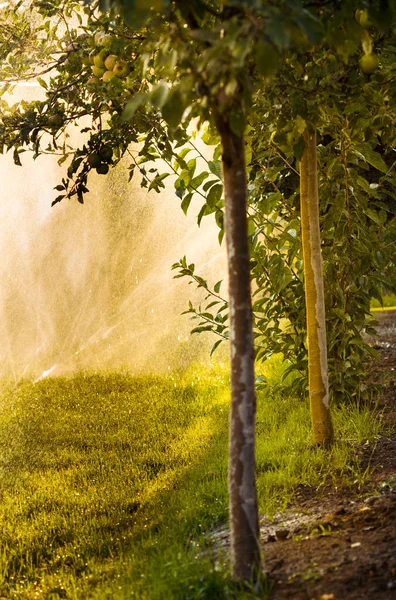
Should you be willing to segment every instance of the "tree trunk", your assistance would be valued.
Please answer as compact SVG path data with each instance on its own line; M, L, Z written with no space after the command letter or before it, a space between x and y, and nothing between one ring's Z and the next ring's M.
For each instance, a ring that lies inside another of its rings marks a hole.
M247 230L247 195L244 144L243 135L234 135L228 121L221 115L217 115L216 122L221 139L223 152L222 159L223 166L225 201L225 230L228 259L230 321L231 351L231 405L229 451L229 490L231 541L231 558L233 578L243 580L256 581L259 575L261 563L260 553L257 498L255 480L255 421L256 407L254 365L254 356L250 278L249 248Z
M319 209L316 144L316 133L306 132L304 136L306 146L301 162L300 181L301 225L302 233L307 329L309 389L310 407L314 442L329 448L333 441L333 427L330 413L327 362L327 349L324 294L319 219Z

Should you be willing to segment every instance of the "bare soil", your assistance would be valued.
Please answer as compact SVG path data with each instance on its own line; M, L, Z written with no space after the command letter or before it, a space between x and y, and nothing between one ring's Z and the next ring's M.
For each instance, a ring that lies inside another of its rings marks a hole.
M297 491L297 502L285 512L277 515L273 521L262 519L261 526L265 567L272 585L271 600L383 600L396 599L396 353L396 311L378 313L378 336L373 343L382 357L375 367L375 376L382 384L380 407L392 433L360 449L362 465L370 469L369 482L358 490L351 486L346 487L329 485L319 494L314 490L302 487Z

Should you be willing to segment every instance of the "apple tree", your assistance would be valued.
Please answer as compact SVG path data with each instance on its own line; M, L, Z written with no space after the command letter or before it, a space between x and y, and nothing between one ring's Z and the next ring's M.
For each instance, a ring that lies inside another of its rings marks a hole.
M220 227L225 229L228 255L231 356L231 402L229 479L233 574L236 579L257 579L261 568L254 457L255 411L254 342L250 282L252 269L249 248L248 190L256 191L258 179L252 178L252 169L247 170L246 149L257 147L256 165L263 151L252 128L262 92L269 98L275 89L278 103L263 111L261 128L274 107L281 113L283 102L294 111L290 132L296 161L294 168L301 179L301 198L311 199L316 208L306 221L308 230L316 228L315 251L319 265L319 253L315 138L319 123L312 110L305 114L306 97L320 96L320 86L293 95L293 87L300 91L302 82L310 82L309 58L317 45L333 43L346 61L354 51L355 5L349 1L343 2L262 2L253 0L205 1L130 1L86 4L61 0L45 0L33 3L30 13L20 15L11 7L3 11L4 19L15 28L22 22L23 42L16 51L7 37L2 45L4 59L0 73L6 92L17 79L35 78L44 89L46 99L9 107L3 100L1 106L0 138L3 146L13 151L15 163L21 164L21 153L29 146L37 157L41 152L61 152L60 163L68 161L67 173L59 185L54 203L74 197L83 204L91 170L103 175L124 156L130 156L130 172L141 170L143 185L160 191L167 173L146 173L145 162L160 158L175 166L178 174L176 190L186 211L193 193L201 193L206 200L199 217L214 213ZM200 128L206 123L220 140L220 149L209 168L217 178L206 181L208 173L196 173L196 159L187 160L183 147L189 142L187 127L193 120ZM67 128L70 123L79 123L86 140L78 149L68 146ZM278 72L283 73L298 63L304 65L297 81L282 82L274 86ZM311 304L324 315L320 276L313 271L314 284ZM376 62L366 40L366 50L360 68L369 75ZM323 380L325 339L314 334L322 351L319 351L319 381ZM370 12L363 6L358 21L370 17L382 19L376 2ZM330 425L315 439L322 444L331 443ZM142 143L137 157L131 151L131 143ZM325 406L326 389L319 391L318 402ZM280 161L290 166L290 157L281 150ZM30 54L31 39L38 38L37 50ZM345 37L339 41L337 35L341 27ZM288 284L283 265L281 277ZM271 183L277 188L277 179L274 175ZM308 250L314 239L308 235ZM310 264L309 252L304 259Z

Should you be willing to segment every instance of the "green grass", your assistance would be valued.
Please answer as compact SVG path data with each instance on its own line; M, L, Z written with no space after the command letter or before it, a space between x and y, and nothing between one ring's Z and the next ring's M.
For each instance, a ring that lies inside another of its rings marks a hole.
M376 310L395 308L396 306L396 294L388 293L390 294L385 294L382 298L382 306L381 304L377 299L373 298L372 299L370 305L372 310L373 309L378 309Z
M96 374L21 383L16 387L5 385L0 398L0 597L21 600L37 598L82 600L129 599L156 600L250 598L250 593L236 590L230 583L226 557L216 563L208 549L207 534L227 521L227 453L229 392L226 370L204 367L186 372L178 379L149 376L132 377L126 374ZM290 502L298 485L320 486L326 477L354 479L359 470L351 450L354 444L377 436L380 426L367 409L347 408L335 411L335 419L340 441L330 453L311 447L309 413L306 405L289 399L265 400L258 396L257 470L260 510L270 515ZM275 359L266 372L268 379L277 380L282 372L280 361Z

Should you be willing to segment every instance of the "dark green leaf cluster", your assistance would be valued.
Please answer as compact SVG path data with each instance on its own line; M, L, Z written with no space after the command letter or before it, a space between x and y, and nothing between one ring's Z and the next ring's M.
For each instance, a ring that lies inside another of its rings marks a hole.
M198 320L198 325L191 330L191 334L196 333L201 333L205 331L210 331L216 334L219 338L212 347L210 354L211 356L222 341L229 339L228 318L228 302L220 295L220 291L222 280L219 281L210 289L206 280L196 274L194 264L188 264L185 255L180 261L172 265L172 270L178 270L178 274L174 276L175 278L186 277L190 279L189 283L195 283L198 288L203 288L207 293L204 299L205 304L194 307L190 300L189 307L183 314L190 314L192 320Z
M292 392L304 393L307 385L307 358L299 202L299 160L304 149L301 135L307 126L319 129L319 182L327 322L330 386L332 398L338 400L367 397L375 392L375 386L368 383L369 360L378 356L366 337L374 333L374 320L370 312L370 300L375 298L381 301L382 292L395 289L396 277L394 250L396 239L395 204L395 106L393 98L394 36L390 35L375 38L382 57L381 72L368 77L360 71L357 59L346 66L336 47L325 47L313 53L290 53L276 77L255 98L247 141L247 155L249 162L249 229L251 244L251 273L257 358L264 361L274 353L281 353L290 366L284 376L295 370L296 376L286 381ZM195 313L209 312L199 306Z

